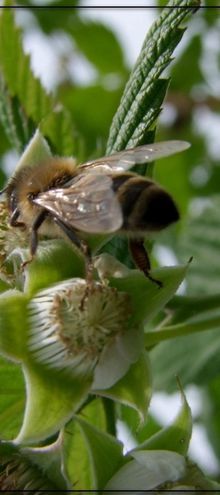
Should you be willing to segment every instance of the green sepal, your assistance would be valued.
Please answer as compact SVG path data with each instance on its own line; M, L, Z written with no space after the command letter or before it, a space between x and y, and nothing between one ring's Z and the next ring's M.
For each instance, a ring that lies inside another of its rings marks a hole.
M138 446L135 450L167 450L174 451L182 455L186 455L187 453L192 432L192 418L191 411L186 399L184 392L180 388L182 404L180 411L171 425L164 428L152 436L144 442Z
M31 363L23 365L23 369L25 377L27 394L26 405L23 424L16 440L17 443L31 443L39 441L46 438L55 433L69 420L85 399L89 390L91 382L90 378L74 377L63 375L56 370L56 372L42 366L38 366Z
M15 290L10 290L1 295L0 300L0 351L3 355L16 361L21 361L26 355L26 343L28 331L28 298L20 292Z
M24 380L21 368L21 366L8 361L0 357L0 369L1 383L5 385L1 387L0 400L0 438L6 440L10 440L17 435L21 427L25 405L25 391Z
M89 490L102 489L109 479L123 462L123 455L122 451L123 445L117 439L105 432L98 429L80 416L76 416L65 428L63 448L64 471L74 489L84 489Z
M162 309L175 293L185 276L188 265L184 265L180 266L175 266L160 268L151 271L151 276L158 280L162 283L162 287L160 287L155 283L146 278L140 271L131 271L128 276L121 278L115 278L110 280L110 284L120 290L128 293L131 299L132 314L130 324L132 326L145 322L148 322Z
M28 144L21 156L19 161L16 166L15 172L19 171L18 170L28 166L32 167L51 157L51 152L48 143L38 129L37 129Z
M146 417L151 397L152 390L151 381L151 371L148 357L146 353L142 353L138 360L130 366L129 370L123 378L118 381L114 386L106 390L98 390L96 394L109 398L134 409L138 412L139 416L142 422Z
M25 291L33 296L38 291L52 285L72 277L83 277L85 270L85 266L84 259L72 248L71 244L62 239L43 241L39 246L36 257L27 267L25 286Z

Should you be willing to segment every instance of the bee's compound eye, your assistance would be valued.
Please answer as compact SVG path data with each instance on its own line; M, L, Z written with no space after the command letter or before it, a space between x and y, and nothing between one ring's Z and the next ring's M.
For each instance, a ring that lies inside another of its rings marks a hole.
M13 212L14 212L17 207L17 199L16 195L15 190L13 190L9 197L9 203L10 211Z

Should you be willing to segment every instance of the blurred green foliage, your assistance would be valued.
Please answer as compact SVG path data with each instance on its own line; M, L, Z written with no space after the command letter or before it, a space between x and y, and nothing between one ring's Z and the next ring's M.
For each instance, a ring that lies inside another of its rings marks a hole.
M176 157L166 158L155 166L155 178L175 197L181 212L181 220L177 226L158 236L158 245L169 249L180 262L186 262L190 256L194 257L186 282L185 296L214 296L216 302L214 308L211 302L206 308L210 320L220 312L220 285L219 276L220 254L220 168L219 164L220 146L219 136L220 122L220 88L219 84L220 58L220 44L215 43L220 31L220 13L217 0L212 0L213 9L203 8L192 18L189 29L169 71L170 83L160 124L157 129L156 140L180 139L189 141L192 145L189 151ZM66 49L55 52L58 78L54 81L53 94L45 95L46 110L27 98L27 107L22 114L18 112L16 96L10 99L10 113L5 112L4 101L0 103L1 119L10 119L12 132L15 120L20 131L17 147L13 133L6 135L4 125L0 123L0 153L2 164L7 163L7 154L16 148L19 153L33 133L34 124L27 109L31 104L42 120L41 127L43 133L50 118L52 122L49 138L52 149L58 154L62 148L68 154L76 153L79 161L104 154L112 119L117 109L130 71L125 52L126 48L121 46L119 39L110 27L98 21L91 21L86 12L79 9L35 9L32 0L23 0L16 3L28 8L29 20L19 11L19 18L24 34L30 30L29 24L33 23L38 33L44 33L50 46L56 50L55 37L60 37ZM219 438L220 368L219 364L220 324L209 332L181 337L159 344L152 352L153 371L156 390L173 391L176 387L174 375L178 374L183 385L196 383L204 395L204 414L198 419L205 427L216 454L220 457ZM203 319L205 313L196 304L189 315L186 301L180 295L170 307L172 313L171 323L181 323L192 316ZM79 83L77 71L79 61L89 67L92 76ZM37 85L39 99L44 107L43 88L40 81ZM50 1L50 7L61 7L66 4L66 0ZM166 262L157 257L156 249L153 253L155 265ZM5 181L6 169L2 168L0 176L1 186ZM16 60L12 68L16 84ZM62 121L56 118L56 102L58 115L62 114ZM5 92L6 81L2 79L1 84ZM12 38L8 37L8 42L13 50ZM147 11L140 11L140 15L147 15ZM152 431L157 430L152 420ZM164 7L164 0L157 2ZM123 11L118 11L118 15L124 16ZM3 424L8 419L2 417ZM29 71L27 62L25 70ZM4 62L7 66L7 55Z

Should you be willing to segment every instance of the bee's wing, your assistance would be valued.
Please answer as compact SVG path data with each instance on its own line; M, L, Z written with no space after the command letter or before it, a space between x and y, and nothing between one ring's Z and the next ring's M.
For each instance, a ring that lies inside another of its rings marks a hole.
M83 168L88 168L89 173L101 173L122 172L128 170L137 164L142 164L154 161L154 160L168 156L184 150L190 147L189 143L185 141L171 140L172 141L167 141L150 144L137 147L136 148L128 149L122 151L93 161L87 162L80 167Z
M86 174L82 174L72 180L65 188L53 189L40 193L34 200L35 203L49 211L56 217L68 225L79 230L90 233L104 233L113 232L117 230L122 226L123 220L121 208L113 189L111 188L112 182L111 178L104 175Z

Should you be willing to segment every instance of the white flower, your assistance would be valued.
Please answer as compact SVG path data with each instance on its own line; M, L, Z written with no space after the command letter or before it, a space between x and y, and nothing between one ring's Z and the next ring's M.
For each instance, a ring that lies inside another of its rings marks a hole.
M128 324L131 311L129 298L127 294L94 281L92 286L89 290L85 280L76 278L66 281L46 290L41 291L29 304L29 315L30 329L28 346L35 360L47 366L57 369L83 374L91 372L97 364L104 351L116 341L124 336L128 331Z

